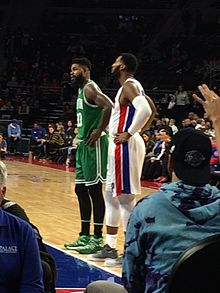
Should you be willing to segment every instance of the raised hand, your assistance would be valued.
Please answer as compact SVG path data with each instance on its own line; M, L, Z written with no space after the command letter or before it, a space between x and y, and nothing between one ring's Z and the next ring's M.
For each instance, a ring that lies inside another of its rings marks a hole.
M210 120L214 121L213 122L220 118L220 98L214 91L210 90L208 86L205 84L201 84L203 85L199 85L198 88L203 97L203 98L198 97L198 95L194 94L193 93L193 98L199 103L202 105Z

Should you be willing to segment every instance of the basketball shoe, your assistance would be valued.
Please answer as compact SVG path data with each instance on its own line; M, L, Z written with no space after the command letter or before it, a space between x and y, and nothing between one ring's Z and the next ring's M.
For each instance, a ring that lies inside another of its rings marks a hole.
M109 258L105 259L104 265L108 267L121 267L122 265L123 255L121 255L116 258Z
M80 247L84 247L85 246L89 243L91 236L85 235L79 235L78 239L75 241L71 243L65 244L64 245L65 248L71 250L75 250Z
M101 251L98 252L93 254L90 254L87 259L91 261L97 261L97 262L101 261L105 261L107 259L116 259L118 257L117 250L113 248L112 248L107 244L105 244Z
M79 247L76 249L75 250L81 254L91 254L96 253L96 252L101 250L103 246L103 238L101 237L99 238L95 236L91 236L89 241L86 245Z

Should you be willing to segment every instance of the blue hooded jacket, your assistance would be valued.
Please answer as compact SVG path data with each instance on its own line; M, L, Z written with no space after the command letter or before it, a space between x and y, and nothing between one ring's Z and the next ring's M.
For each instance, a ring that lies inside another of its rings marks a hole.
M124 253L122 278L125 286L129 292L148 293L165 293L170 271L173 265L181 253L196 242L214 234L220 233L220 191L215 187L208 184L202 187L197 187L184 184L180 181L165 185L157 192L140 200L134 209L129 220L126 235L125 249Z

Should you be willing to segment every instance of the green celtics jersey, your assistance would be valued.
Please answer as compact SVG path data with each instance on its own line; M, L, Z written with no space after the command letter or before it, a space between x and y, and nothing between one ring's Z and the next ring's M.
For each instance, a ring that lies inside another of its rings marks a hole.
M98 127L102 114L102 108L98 107L97 105L91 104L88 102L86 98L84 93L84 89L80 88L78 92L77 103L76 107L77 117L78 139L83 139L89 136L92 131ZM92 84L100 91L99 87L97 85L94 81L90 80L89 79L86 85L91 84Z

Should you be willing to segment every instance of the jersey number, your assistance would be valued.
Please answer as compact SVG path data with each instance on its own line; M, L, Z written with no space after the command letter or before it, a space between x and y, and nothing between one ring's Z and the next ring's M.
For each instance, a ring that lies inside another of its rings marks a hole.
M77 113L77 127L81 127L82 125L82 113Z

